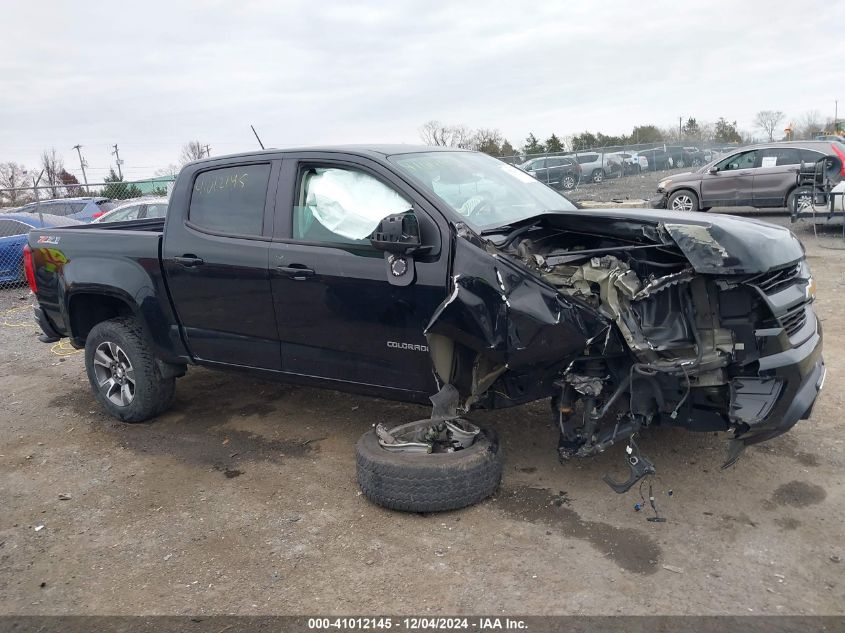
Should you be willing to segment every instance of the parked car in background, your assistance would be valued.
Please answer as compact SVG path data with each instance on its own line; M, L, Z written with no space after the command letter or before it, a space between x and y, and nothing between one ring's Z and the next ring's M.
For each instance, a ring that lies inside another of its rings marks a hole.
M607 177L622 174L622 160L615 158L610 153L590 152L577 152L569 156L580 164L582 180L597 183L601 182Z
M637 152L638 156L642 156L646 158L650 171L664 170L670 168L669 159L669 154L662 148L650 148L652 149L640 150Z
M150 197L148 198L140 198L129 201L119 205L110 211L97 214L96 213L92 223L112 222L165 217L169 200L165 197Z
M574 188L581 179L582 170L580 165L571 157L551 156L531 159L518 167L546 184L555 188L568 190Z
M100 212L106 212L112 210L116 205L111 199L103 197L78 197L74 198L54 199L31 203L24 206L18 211L22 213L39 213L70 218L84 222L90 222Z
M845 143L845 136L837 135L819 135L815 137L815 140L829 140L838 141L841 143Z
M801 163L814 163L826 155L836 155L845 165L845 144L835 141L797 141L754 145L737 149L726 157L721 157L697 170L669 176L658 183L658 196L650 200L653 207L681 211L705 211L715 206L792 207L792 195L796 187L796 173ZM845 177L845 166L841 174Z
M626 175L636 174L648 170L648 159L637 152L617 152L612 155L619 158L622 163L623 174Z
M678 167L700 167L712 160L712 153L708 150L703 150L696 147L691 147L685 146L683 149L683 154L682 158L683 164L674 166Z
M23 259L23 249L27 241L27 235L33 228L49 228L80 224L78 221L64 217L43 214L39 215L27 213L2 213L0 217L0 283L26 283Z

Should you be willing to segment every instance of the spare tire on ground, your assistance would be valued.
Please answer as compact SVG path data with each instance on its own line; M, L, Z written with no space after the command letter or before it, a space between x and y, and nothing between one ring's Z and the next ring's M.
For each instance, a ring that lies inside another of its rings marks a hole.
M356 445L358 482L364 495L376 504L391 509L412 512L428 512L454 510L474 504L490 496L498 487L501 479L503 462L496 433L483 427L472 445L461 450L440 453L396 452L381 448L376 431L370 430L361 437Z

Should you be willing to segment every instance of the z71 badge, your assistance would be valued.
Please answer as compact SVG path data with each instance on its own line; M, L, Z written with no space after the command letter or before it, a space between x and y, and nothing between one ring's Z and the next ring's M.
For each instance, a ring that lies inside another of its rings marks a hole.
M48 244L55 245L59 243L60 237L58 236L40 235L37 243L42 244Z

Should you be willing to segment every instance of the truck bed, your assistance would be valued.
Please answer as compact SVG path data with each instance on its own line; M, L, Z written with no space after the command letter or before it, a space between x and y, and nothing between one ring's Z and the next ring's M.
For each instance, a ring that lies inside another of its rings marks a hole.
M68 336L76 346L82 345L90 325L85 315L97 314L94 308L85 307L88 297L106 296L112 298L111 307L123 314L116 306L119 300L132 313L155 325L148 331L160 358L172 357L173 340L179 343L175 316L170 306L160 260L164 220L156 218L121 222L84 224L58 228L35 229L29 233L28 239L35 271L39 308L36 316L47 329L59 337ZM80 315L75 323L67 317L76 301L79 307L75 312Z

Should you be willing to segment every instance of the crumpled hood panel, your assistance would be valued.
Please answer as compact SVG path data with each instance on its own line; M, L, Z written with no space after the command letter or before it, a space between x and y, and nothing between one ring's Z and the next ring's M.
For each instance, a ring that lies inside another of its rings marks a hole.
M661 241L660 226L687 257L696 271L703 274L757 274L798 262L804 255L804 249L799 240L786 228L756 220L717 214L683 214L666 211L638 210L590 210L571 212L556 212L547 216L549 223L572 230L638 240Z

